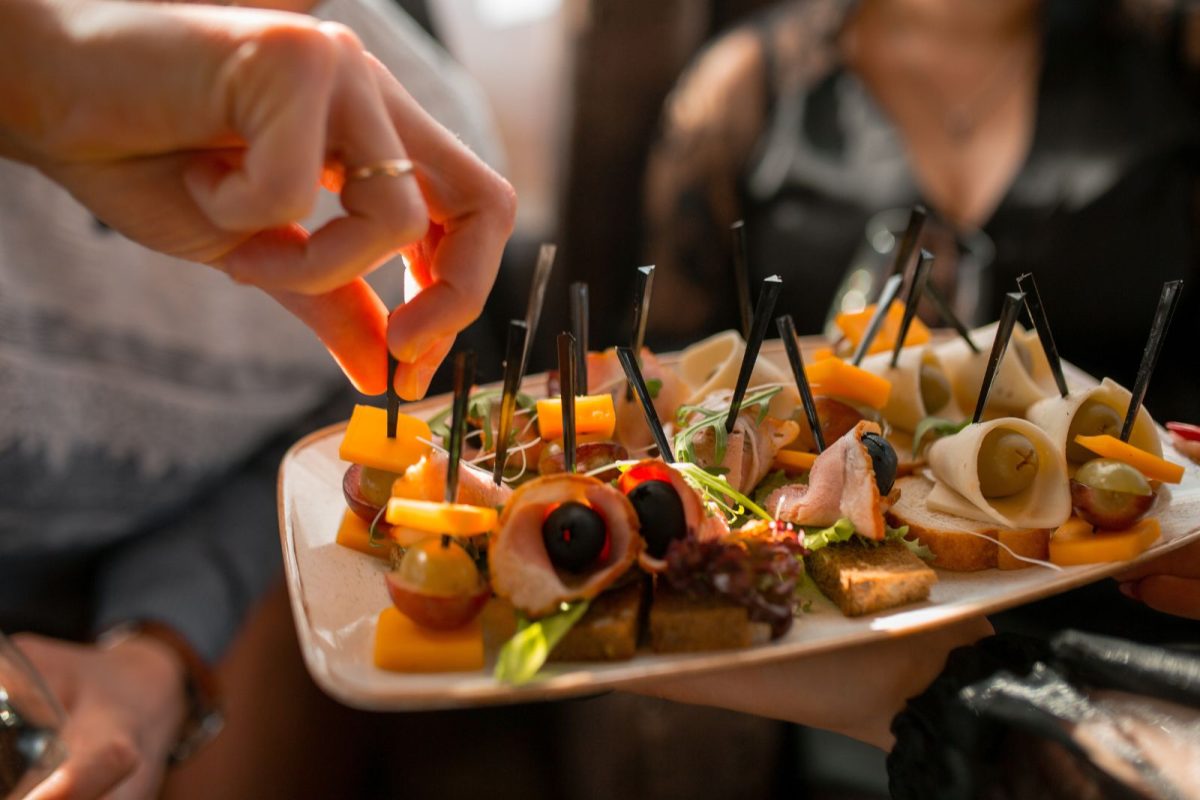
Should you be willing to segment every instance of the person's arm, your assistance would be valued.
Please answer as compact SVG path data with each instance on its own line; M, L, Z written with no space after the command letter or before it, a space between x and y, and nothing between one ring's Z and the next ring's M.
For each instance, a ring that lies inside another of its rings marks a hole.
M346 27L276 11L98 1L13 0L0 5L0 153L29 163L66 187L103 222L147 247L221 268L235 280L260 286L313 328L359 388L373 394L384 391L386 343L401 360L396 386L410 399L422 394L455 334L477 316L497 272L501 252L515 218L515 200L510 186L425 113ZM426 292L391 316L360 276L403 249L413 258ZM312 206L321 184L340 193L345 215L310 233L296 224ZM413 175L344 180L355 169L406 157L414 163Z

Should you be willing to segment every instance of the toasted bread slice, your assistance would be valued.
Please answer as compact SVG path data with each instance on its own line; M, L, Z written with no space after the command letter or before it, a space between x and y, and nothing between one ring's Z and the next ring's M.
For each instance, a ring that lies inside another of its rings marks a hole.
M950 515L927 509L926 499L934 484L923 476L914 475L898 479L895 485L900 491L899 500L886 512L889 524L896 527L908 525L910 535L915 537L936 555L933 566L954 571L975 571L992 568L1011 569L1025 568L1032 565L1015 558L997 545L998 541L1023 557L1047 560L1050 529L1013 529Z
M644 580L632 580L596 596L582 617L554 648L550 655L550 661L604 661L627 660L633 657L636 651L644 590Z
M671 653L737 649L766 642L770 637L770 628L767 624L750 621L745 607L717 598L693 598L672 589L661 579L657 584L649 614L649 635L651 648L658 653Z
M876 544L853 537L851 541L827 546L805 557L806 567L820 590L848 616L858 616L927 599L932 586L937 580L935 572L900 542L894 540Z

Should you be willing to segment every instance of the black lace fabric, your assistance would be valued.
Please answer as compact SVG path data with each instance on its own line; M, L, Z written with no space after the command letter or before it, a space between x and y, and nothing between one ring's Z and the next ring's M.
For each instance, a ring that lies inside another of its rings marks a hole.
M981 798L1200 797L1200 650L1193 646L1155 647L1069 630L1047 643L1004 634L952 652L942 675L892 722L896 743L888 761L891 793L898 798Z

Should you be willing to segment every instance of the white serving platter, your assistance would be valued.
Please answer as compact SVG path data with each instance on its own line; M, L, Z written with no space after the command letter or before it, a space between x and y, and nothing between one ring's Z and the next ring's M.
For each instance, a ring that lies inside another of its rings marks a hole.
M1182 484L1167 488L1170 503L1158 511L1163 537L1148 551L1133 562L1074 567L1056 571L1038 565L1023 570L962 573L940 570L929 601L864 617L848 618L822 597L797 618L790 632L774 642L749 649L682 655L659 655L644 651L625 663L548 664L534 682L516 687L495 681L489 673L398 674L377 669L371 661L375 622L380 611L390 604L383 577L387 564L334 543L345 506L340 485L347 465L337 455L344 423L317 431L294 444L282 461L277 485L281 541L290 599L303 655L312 677L327 693L349 706L375 710L412 710L524 702L592 693L660 677L707 672L801 657L938 627L973 616L989 614L1063 592L1117 574L1138 563L1166 553L1200 537L1200 470L1172 449L1164 436L1164 449L1171 460L1188 465ZM448 395L405 406L403 412L426 418L449 405ZM525 390L542 391L544 376L533 376L525 381ZM1092 382L1075 370L1072 383ZM773 346L763 354L775 357Z

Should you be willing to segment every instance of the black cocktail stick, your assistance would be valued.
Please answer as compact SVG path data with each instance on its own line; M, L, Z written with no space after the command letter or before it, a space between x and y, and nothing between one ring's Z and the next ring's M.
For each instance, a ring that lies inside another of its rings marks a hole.
M744 397L782 285L781 279L777 274L764 279L757 301L750 336L745 349L725 426L726 432L732 432L742 401Z
M897 366L898 359L917 309L918 305L927 285L934 257L929 251L921 249L908 293L901 323L893 349L890 365L894 370Z
M448 460L445 494L445 502L450 503L456 502L459 477L459 468L465 432L468 400L474 381L476 366L476 355L473 350L456 353L454 361L454 390L450 436L447 444Z
M890 269L889 275L905 275L908 271L908 266L917 247L927 217L927 213L924 207L918 204L912 208L906 228L895 250L895 256Z
M859 366L867 354L872 343L886 319L889 310L903 283L903 276L898 273L889 277L882 288L876 307L857 349L850 360L854 366Z
M563 447L565 471L573 474L576 469L576 434L575 403L576 391L575 368L576 358L574 337L566 331L558 336L557 342L561 408L563 433Z
M1120 437L1122 441L1128 442L1139 410L1144 400L1150 379L1154 370L1182 289L1183 280L1175 280L1164 283L1155 315L1136 378L1129 407L1125 418Z
M546 290L554 263L556 252L556 244L545 243L540 246L528 300L525 321L527 328L527 334L521 364L520 373L522 378L526 372L530 355L536 335L544 302Z
M802 355L797 342L797 335L791 314L778 317L776 322L796 383L818 453L822 453L826 446L819 418L810 386L805 373Z
M386 402L386 436L390 439L396 438L400 400L395 387L395 380L399 361L389 350L387 356L387 379Z
M1035 328L1061 396L1067 398L1069 391L1046 311L1042 302L1035 277L1032 273L1024 273L1017 278L1018 287L1025 295L1025 305Z
M570 319L572 333L577 343L576 376L579 388L586 394L589 385L587 363L587 355L589 348L589 301L588 284L584 282L573 282L570 287Z
M952 326L974 354L980 354L980 350L971 337L969 330L963 322L956 314L947 299L933 282L926 284L926 295L935 307L941 319Z
M748 339L751 333L752 315L747 249L744 220L738 220L730 226L731 233L734 267L735 287L739 311L741 330L744 339Z
M975 424L981 420L994 380L998 373L1000 364L1005 354L1024 297L1021 292L1006 294L995 337L981 385L979 396L972 420Z
M632 349L627 347L617 347L617 356L625 372L628 382L633 388L642 408L645 418L660 452L660 458L669 463L674 462L674 456L665 433L659 420L647 387Z
M633 324L631 338L631 348L639 359L643 347L653 286L654 265L640 267L636 270L633 312ZM631 400L633 396L633 388L627 384L626 399Z
M507 451L513 423L521 378L520 369L528 330L525 322L520 320L510 320L507 336L504 365L503 386L495 447L495 461L493 469L493 479L496 485L500 485L506 465ZM489 419L485 424L491 424Z

